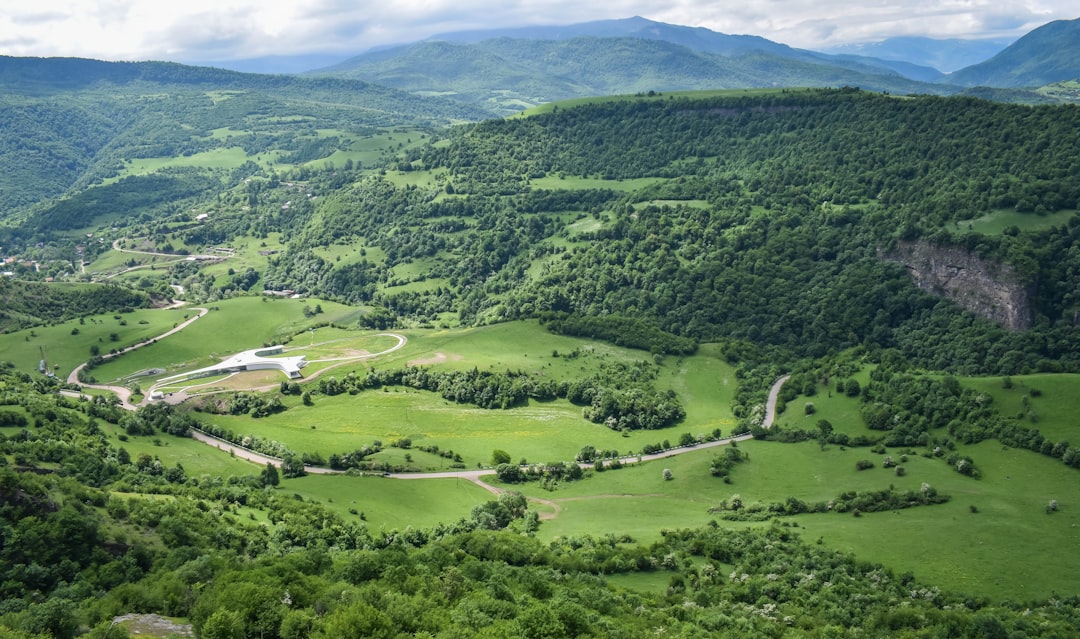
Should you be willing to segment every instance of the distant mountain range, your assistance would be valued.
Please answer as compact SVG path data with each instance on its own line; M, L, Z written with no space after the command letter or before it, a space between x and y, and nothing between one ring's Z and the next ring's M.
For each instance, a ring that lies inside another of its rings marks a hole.
M946 78L947 82L960 86L988 86L1009 88L1026 87L1038 87L1054 83L1080 78L1080 19L1066 21L1054 21L1035 29L990 59L960 70Z
M1080 20L1055 22L1036 30L1011 45L1004 41L978 42L900 38L862 47L851 47L824 53L795 48L755 36L722 34L707 29L672 25L635 17L570 25L447 33L420 42L370 51L310 74L346 78L382 84L417 94L448 96L502 114L543 102L592 95L720 88L757 88L781 86L856 86L878 92L947 94L965 91L967 87L990 86L996 99L1039 101L1039 94L1000 90L1036 87L1080 77ZM938 70L958 68L973 61L980 63L947 75Z
M841 55L845 54L866 56L887 60L902 61L921 66L926 66L945 73L949 73L987 60L1003 50L1012 43L1013 39L973 40L949 39L943 40L919 37L894 37L879 42L855 44L823 49L825 53Z

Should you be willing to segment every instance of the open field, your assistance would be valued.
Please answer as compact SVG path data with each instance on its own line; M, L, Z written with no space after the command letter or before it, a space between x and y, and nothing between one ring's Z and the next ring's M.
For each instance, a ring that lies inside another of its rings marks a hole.
M537 484L505 486L488 476L492 485L520 490L539 500L530 506L542 514L541 538L604 532L626 533L645 543L656 538L662 529L701 526L719 517L707 510L738 493L746 504L779 502L792 497L808 502L828 501L850 490L918 490L924 481L953 499L946 504L855 516L837 513L794 516L803 538L915 575L943 587L997 599L1023 600L1071 591L1080 558L1063 550L1080 544L1080 490L1074 470L1048 458L988 441L958 450L973 457L983 476L977 480L958 474L942 459L924 457L921 451L888 450L896 458L907 451L903 478L882 466L883 455L857 448L750 441L738 445L751 457L734 468L731 485L709 475L709 462L720 449L702 450L599 474L546 491ZM509 410L486 410L450 402L431 392L396 387L330 397L315 394L313 406L304 406L298 396L281 396L288 410L265 418L206 415L202 417L236 432L279 441L300 452L345 453L380 439L385 449L371 458L420 470L453 470L451 460L417 450L432 444L460 455L466 468L489 464L494 448L530 462L571 461L584 445L626 453L663 440L677 441L680 433L730 432L734 372L715 345L703 345L694 357L666 357L657 365L649 354L585 339L553 335L536 322L515 322L468 329L402 331L409 339L403 348L378 358L348 363L328 376L413 365L442 369L518 370L563 381L596 375L612 364L646 362L656 371L656 387L675 390L688 410L684 423L669 429L622 434L584 420L580 408L565 401L537 402ZM381 352L396 342L395 338L328 326L305 332L310 323L355 315L355 309L323 302L324 314L308 318L302 311L315 301L229 299L181 333L96 370L116 366L114 375L149 368L163 359L193 365L282 337L290 350L314 360ZM336 475L287 480L282 488L321 501L347 517L363 517L369 527L391 530L456 521L492 495L465 479L397 481L384 478ZM1036 375L1012 377L1013 389L1004 389L1001 378L963 379L963 383L994 395L994 406L1005 413L1035 412L1039 429L1052 438L1067 438L1075 432L1075 375ZM107 432L134 457L144 453L160 457L168 467L179 462L191 477L257 473L260 468L194 441L166 436L119 439L119 428L107 425ZM796 397L778 423L810 429L821 418L829 419L838 432L873 435L859 418L859 401L820 386L813 397ZM277 372L261 371L203 382L221 389L251 387L285 379ZM149 324L139 325L136 314L127 314L128 324L159 333L189 310L145 311ZM73 337L70 325L61 325L54 339L92 337L89 327ZM19 334L4 337L23 350L33 348ZM391 441L410 438L412 449L389 447ZM1058 512L1047 514L1044 507L1053 498L1061 504ZM855 461L873 460L873 469L856 471ZM815 415L804 415L804 402L815 402ZM765 524L719 521L727 527ZM108 330L116 319L105 317L100 330ZM661 476L666 467L674 474L669 482ZM855 376L865 383L868 369Z
M153 368L169 368L168 375L184 369L196 368L217 362L222 357L273 342L279 342L315 323L336 321L351 315L355 311L343 305L312 300L294 300L264 297L239 297L214 303L209 313L186 329L161 341L107 362L94 369L93 375L100 381L118 379L138 371ZM175 323L182 321L196 312L190 308L172 311ZM305 306L313 308L317 304L321 305L325 312L308 318L303 311Z
M404 481L372 476L364 477L313 475L299 479L284 480L280 488L324 503L347 519L359 520L361 512L370 530L402 530L408 527L419 528L431 527L439 523L451 523L463 518L468 518L472 507L495 498L490 492L466 480L450 479ZM350 509L356 510L357 514L351 514Z
M467 467L475 468L478 463L490 464L493 449L507 450L514 461L525 459L534 462L571 461L584 445L592 445L599 449L640 450L642 446L669 438L678 440L678 432L637 432L626 438L602 425L593 424L582 418L580 408L561 400L505 410L487 410L449 402L432 392L396 389L366 391L354 396L316 397L312 407L304 407L297 398L282 398L289 410L254 421L244 416L206 415L205 419L238 433L250 434L281 442L299 452L346 453L378 440L386 445L397 439L410 438L413 447L434 445L461 455ZM450 470L450 460L435 458L430 470Z
M1026 213L1021 213L1011 209L1003 209L994 211L981 217L965 222L961 221L956 223L957 229L966 229L988 235L996 235L1000 234L1009 227L1015 226L1022 231L1037 231L1046 230L1054 226L1063 226L1076 214L1076 210L1064 210L1046 214Z
M1055 442L1063 440L1080 441L1080 422L1077 418L1080 412L1080 376L1064 374L1041 374L1011 377L1013 387L1005 390L1002 377L966 378L962 380L964 384L988 393L993 399L993 406L1005 416L1019 417L1022 425L1039 430L1045 437Z
M57 367L54 372L63 379L70 371L91 357L90 347L96 346L103 355L113 349L120 349L165 332L181 319L183 312L172 310L140 309L128 313L104 314L73 320L50 326L42 326L0 335L0 359L12 362L19 369L25 371L37 370L43 348L50 368Z

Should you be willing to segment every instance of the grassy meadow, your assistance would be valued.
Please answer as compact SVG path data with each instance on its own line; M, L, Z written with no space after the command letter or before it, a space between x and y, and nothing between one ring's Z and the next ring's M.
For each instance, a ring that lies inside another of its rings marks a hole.
M523 490L544 518L539 534L544 540L566 535L624 533L646 543L666 529L707 525L753 526L766 524L723 521L708 509L738 494L746 504L779 502L794 497L807 502L828 501L847 491L918 490L924 481L952 499L946 504L862 515L833 513L800 515L790 519L804 538L954 590L997 599L1025 600L1073 592L1080 561L1070 550L1080 543L1080 488L1074 470L1047 457L988 441L956 450L973 458L983 477L975 479L956 473L943 459L924 456L922 450L888 450L895 459L906 452L905 477L883 467L884 454L861 448L751 441L738 444L750 458L734 468L730 485L710 475L710 460L722 449L702 449L645 464L633 463L546 491L537 484L501 486L494 476L486 478L492 485ZM623 434L584 420L580 408L565 401L535 402L508 410L486 410L450 402L431 392L395 387L329 397L316 394L310 407L295 396L281 396L287 411L255 420L245 416L200 415L237 433L277 440L298 451L328 454L349 452L379 439L386 448L373 459L418 470L452 471L452 461L417 449L431 444L460 455L466 468L489 465L494 448L529 462L571 461L584 445L627 453L666 439L676 443L681 433L729 432L736 422L730 411L736 376L716 345L704 344L694 356L664 358L591 340L551 334L536 321L514 322L462 329L412 329L397 331L409 340L400 350L370 359L336 360L384 351L397 343L396 338L333 326L304 330L322 321L353 325L360 310L329 302L245 297L216 302L209 314L180 333L95 369L98 380L117 379L151 367L169 367L169 374L273 341L311 359L304 384L324 366L336 365L329 377L414 366L453 370L517 370L562 381L593 376L615 363L649 362L656 372L655 386L677 392L688 414L682 424L665 430ZM378 477L312 475L284 481L280 489L321 501L348 518L361 518L374 530L423 527L467 517L472 507L492 498L491 493L464 479L399 481ZM0 349L21 368L36 367L41 344L63 371L83 360L91 344L108 345L112 331L118 333L117 347L159 334L197 311L187 308L102 316L0 336ZM1075 438L1079 376L1046 374L1003 378L964 378L961 382L993 396L993 407L1056 440ZM166 436L121 438L119 427L103 424L106 433L133 456L152 454L169 466L180 463L193 478L256 474L261 468L198 442ZM875 435L861 422L859 400L818 385L814 396L798 396L778 418L778 424L811 430L823 418L848 435ZM275 384L284 377L270 370L199 383L224 390ZM409 450L388 446L402 437L412 440ZM858 472L855 461L871 460L876 467ZM319 303L324 313L312 317L303 310ZM1045 512L1051 498L1061 505L1056 513ZM814 414L805 414L806 401L815 404ZM855 376L865 383L868 368Z

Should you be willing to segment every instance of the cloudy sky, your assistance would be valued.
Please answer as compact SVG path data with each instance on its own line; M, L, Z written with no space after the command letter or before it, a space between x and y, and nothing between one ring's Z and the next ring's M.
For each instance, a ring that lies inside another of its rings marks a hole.
M1080 18L1076 0L863 0L859 3L843 0L610 0L603 3L577 0L343 0L37 0L0 0L0 54L23 56L74 56L113 60L170 60L190 62L318 53L351 55L378 45L408 42L449 31L540 24L562 24L639 15L658 21L704 27L724 33L758 35L798 47L818 49L836 45L879 40L894 35L916 35L943 38L1017 37L1050 20Z

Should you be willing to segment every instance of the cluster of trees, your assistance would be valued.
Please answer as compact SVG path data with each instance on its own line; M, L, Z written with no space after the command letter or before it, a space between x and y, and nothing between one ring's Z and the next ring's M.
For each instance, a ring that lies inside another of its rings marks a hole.
M697 343L692 339L679 336L661 329L651 322L637 318L610 316L589 317L560 315L546 321L545 325L549 331L557 334L596 338L621 346L649 351L656 354L687 355L693 354L697 349Z
M43 283L16 281L0 276L0 330L15 330L26 327L63 321L81 316L143 308L149 305L150 299L146 293L113 284L98 285L94 284L85 284L74 286L53 286Z
M775 517L796 515L805 513L850 512L855 516L870 512L892 511L919 506L939 504L949 501L951 496L940 494L929 484L923 483L919 490L898 491L891 487L875 491L847 491L830 500L808 503L795 497L779 502L746 504L738 494L709 509L711 513L719 514L721 519L732 521L766 521Z

